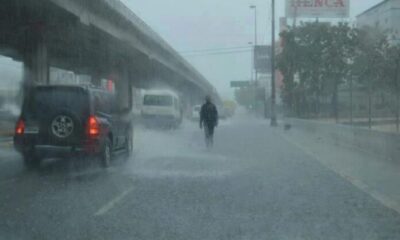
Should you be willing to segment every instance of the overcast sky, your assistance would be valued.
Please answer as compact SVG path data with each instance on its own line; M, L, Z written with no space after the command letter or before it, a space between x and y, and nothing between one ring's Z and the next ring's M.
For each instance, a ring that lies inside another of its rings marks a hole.
M249 5L257 5L258 11L258 43L270 43L270 37L270 0L122 0L129 8L146 22L179 52L185 52L193 50L211 49L248 46L248 42L254 41L254 11L250 10ZM229 87L229 82L233 80L246 80L250 79L251 57L251 52L243 52L234 54L222 55L194 56L185 56L188 61L194 65L217 89L223 97L232 97L232 91ZM8 59L0 58L0 69L3 79L0 87L14 85L17 79L21 79L21 65L14 63ZM353 17L370 7L380 2L380 0L351 0L351 16ZM284 15L284 0L276 0L277 19Z
M247 46L249 42L254 40L254 11L250 10L248 5L257 5L258 11L258 43L270 43L270 37L270 5L270 0L154 0L122 0L129 8L146 22L177 50L181 52L196 50ZM229 87L229 82L233 80L246 80L250 78L251 52L243 52L234 54L224 55L192 56L184 56L187 60L195 66L218 90L223 97L232 97L232 91ZM353 17L370 7L380 2L380 0L351 0L351 16ZM276 0L277 19L284 15L284 0Z

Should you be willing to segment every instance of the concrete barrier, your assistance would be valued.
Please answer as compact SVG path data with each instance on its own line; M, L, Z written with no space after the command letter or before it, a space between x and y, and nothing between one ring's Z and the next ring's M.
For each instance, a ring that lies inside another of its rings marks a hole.
M324 123L312 120L294 119L285 119L285 122L291 124L293 129L305 132L329 141L333 144L354 147L368 153L376 155L388 160L398 162L400 163L400 135L393 133L387 133L356 127L338 124Z

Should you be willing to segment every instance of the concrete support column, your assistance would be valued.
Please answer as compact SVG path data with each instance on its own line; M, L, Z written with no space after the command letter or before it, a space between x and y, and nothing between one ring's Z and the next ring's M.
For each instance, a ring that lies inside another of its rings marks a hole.
M40 38L30 37L26 39L30 40L26 45L27 47L24 52L23 57L23 62L24 66L23 71L23 93L27 100L28 99L32 89L36 85L44 85L49 84L49 65L48 48L42 37Z
M204 103L203 102L204 97L201 96L197 90L189 90L187 91L191 94L188 97L188 102L190 105L190 107L200 104Z
M102 79L101 74L97 71L93 71L95 72L91 74L91 84L93 84L95 86L100 87L102 83Z
M132 85L130 79L130 75L128 70L126 66L125 67L124 65L120 67L118 77L115 82L115 87L117 98L118 103L119 105L119 109L124 111L131 110L132 108Z
M46 43L42 40L43 41L38 41L34 44L30 50L25 53L24 60L24 81L30 85L35 85L39 84L42 85L49 84L49 64L48 49Z

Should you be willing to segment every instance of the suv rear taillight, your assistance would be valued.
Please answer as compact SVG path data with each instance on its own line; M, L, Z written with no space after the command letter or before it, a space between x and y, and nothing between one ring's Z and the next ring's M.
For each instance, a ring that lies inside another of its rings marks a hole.
M90 137L94 137L98 136L100 132L100 128L99 123L96 117L94 116L90 116L88 120L87 129L87 133Z
M20 135L24 134L25 130L25 124L24 120L20 119L20 121L19 119L16 125L15 131L16 135Z

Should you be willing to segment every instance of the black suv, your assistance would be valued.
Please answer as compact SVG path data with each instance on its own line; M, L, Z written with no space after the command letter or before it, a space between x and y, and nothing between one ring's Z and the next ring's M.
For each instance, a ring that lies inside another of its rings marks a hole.
M129 110L118 110L115 94L105 90L83 86L37 86L25 97L21 115L16 125L14 140L14 147L23 155L24 161L27 167L39 166L42 159L75 156L97 157L104 167L108 167L115 151L121 150L130 154L133 147L133 134L132 119Z

